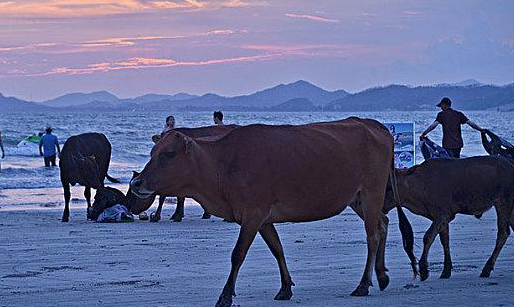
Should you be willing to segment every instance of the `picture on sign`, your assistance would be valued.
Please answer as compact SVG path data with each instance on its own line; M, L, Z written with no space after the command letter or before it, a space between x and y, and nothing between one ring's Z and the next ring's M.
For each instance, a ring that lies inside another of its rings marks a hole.
M414 123L407 123L404 122L400 123L383 123L387 128L393 137L394 141L395 167L401 169L409 168L415 165L415 144Z

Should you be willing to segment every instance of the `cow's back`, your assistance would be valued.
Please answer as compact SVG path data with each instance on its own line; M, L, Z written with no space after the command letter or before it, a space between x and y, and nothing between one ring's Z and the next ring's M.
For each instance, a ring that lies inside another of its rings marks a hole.
M83 134L75 135L67 139L63 146L60 157L59 163L61 171L61 178L77 182L78 171L74 161L77 157L95 156L99 169L102 183L106 176L110 161L111 153L111 145L106 136L100 133L85 133Z
M214 136L221 136L225 134L238 127L240 127L236 125L215 125L211 126L191 128L178 128L172 129L182 133L192 138L198 138Z
M261 125L251 125L235 129L216 142L223 154L217 164L224 168L219 172L224 174L223 186L228 187L225 194L241 193L235 190L244 190L254 195L256 199L267 197L274 198L265 201L280 203L293 203L303 202L315 207L318 203L332 203L341 204L349 202L362 187L377 180L385 183L392 163L393 145L392 137L384 126L373 120L350 118L345 120L296 126L288 125L275 126ZM281 205L281 209L288 207Z
M503 196L514 195L514 166L507 160L501 157L485 156L480 156L461 159L430 159L407 171L406 184L409 196L413 201L424 202L443 207L448 207L457 213L472 214L474 212L467 212L465 208L472 207L476 209L479 204L486 206L492 205L494 201Z

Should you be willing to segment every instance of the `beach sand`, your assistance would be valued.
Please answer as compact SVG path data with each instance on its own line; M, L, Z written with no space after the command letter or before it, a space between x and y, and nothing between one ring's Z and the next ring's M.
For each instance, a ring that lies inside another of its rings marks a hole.
M62 207L41 209L0 209L0 306L214 306L229 273L231 252L240 226L224 222L220 219L201 220L202 209L189 199L186 204L186 217L180 224L169 221L174 205L167 204L163 211L163 220L157 224L138 220L133 223L103 224L86 221L85 204L73 207L70 223L60 223ZM413 279L407 257L402 250L396 215L392 211L386 258L391 283L385 291L379 291L376 279L368 297L356 298L349 295L357 286L364 268L366 249L363 222L348 208L342 214L327 220L309 223L277 225L293 280L295 284L292 301L274 301L273 298L281 285L277 264L261 238L257 237L249 252L238 279L234 301L235 306L422 306L511 306L514 287L514 242L510 237L489 279L478 278L482 268L493 249L496 235L496 219L494 210L488 211L481 220L466 216L459 216L451 225L450 233L454 270L450 280L439 280L443 257L439 241L435 241L430 255L431 275L425 283ZM408 214L415 232L416 242L416 255L420 256L423 234L430 224L426 219Z

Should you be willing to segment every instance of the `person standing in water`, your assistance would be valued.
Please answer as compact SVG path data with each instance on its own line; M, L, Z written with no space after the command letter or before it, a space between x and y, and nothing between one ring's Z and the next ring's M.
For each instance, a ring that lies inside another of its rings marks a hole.
M1 155L1 159L4 159L5 157L5 152L2 139L2 132L0 129L0 148L2 153ZM0 163L0 175L1 173L1 161Z
M48 125L45 130L46 133L42 136L40 142L39 147L40 155L44 157L45 167L50 167L50 163L52 166L56 166L56 155L60 155L60 148L57 136L52 134L53 129ZM56 151L57 148L57 153Z
M446 97L444 97L437 106L441 108L441 112L438 113L435 121L424 131L420 137L421 140L425 138L427 134L441 124L443 129L443 139L442 144L444 149L454 158L460 158L460 153L463 147L463 142L461 129L461 125L466 124L476 130L483 132L484 130L476 124L468 119L462 112L455 110L451 108L452 103L450 99Z
M175 120L174 116L171 115L166 118L165 124L161 133L161 136L167 132L175 128Z
M215 125L221 126L224 125L223 120L223 113L220 111L215 111L213 114L213 118Z

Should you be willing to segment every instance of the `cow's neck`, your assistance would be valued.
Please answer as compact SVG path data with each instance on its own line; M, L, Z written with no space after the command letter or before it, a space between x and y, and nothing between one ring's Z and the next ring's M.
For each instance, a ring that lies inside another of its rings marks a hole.
M204 207L206 211L213 215L225 218L231 218L232 212L229 206L223 196L221 186L221 170L219 161L223 156L223 149L216 143L207 142L205 143L199 143L192 154L194 155L193 159L194 163L195 173L193 183L186 188L186 194L194 199Z

